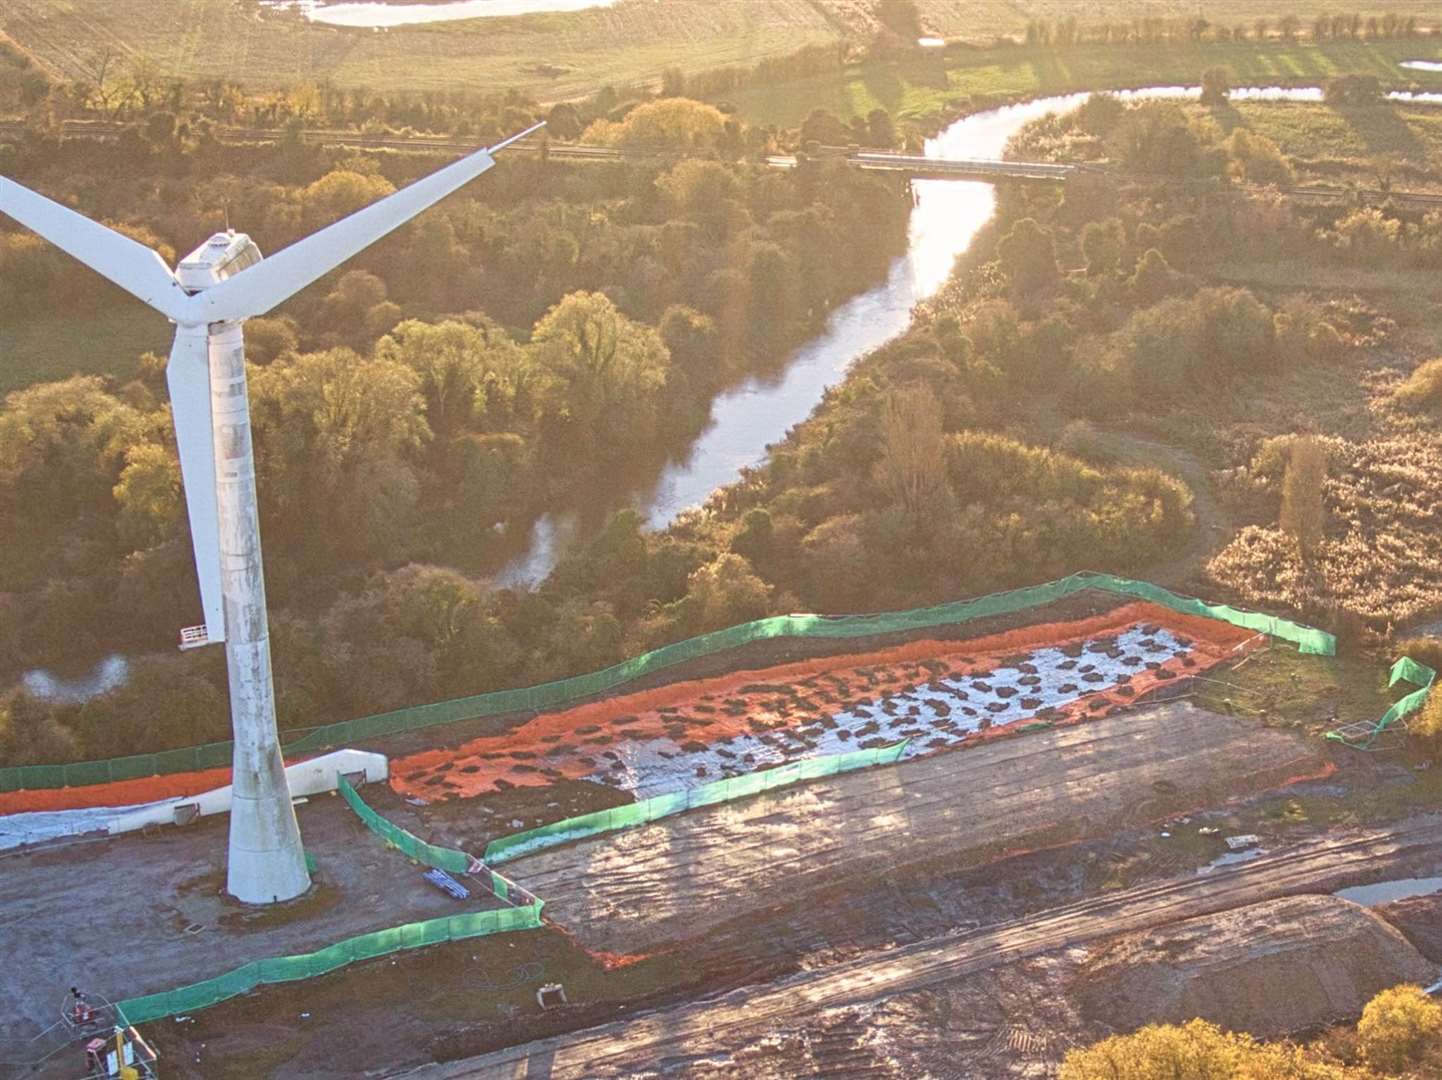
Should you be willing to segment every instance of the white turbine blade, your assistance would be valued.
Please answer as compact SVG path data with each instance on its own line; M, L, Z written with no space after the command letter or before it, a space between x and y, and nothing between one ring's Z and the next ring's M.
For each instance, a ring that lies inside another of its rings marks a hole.
M52 200L38 194L4 177L0 177L0 210L175 322L183 322L191 300L157 252Z
M208 352L208 334L205 327L179 327L166 371L204 618L209 643L225 640L221 578L220 546Z
M206 322L220 322L262 315L495 165L493 154L545 125L538 124L492 147L477 151L311 235L199 294L196 303Z

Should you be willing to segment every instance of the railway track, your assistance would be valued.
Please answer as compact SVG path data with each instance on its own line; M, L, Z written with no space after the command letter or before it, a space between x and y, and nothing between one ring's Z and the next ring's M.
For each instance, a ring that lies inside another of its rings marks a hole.
M419 1080L527 1075L532 1065L544 1063L551 1080L602 1076L662 1061L725 1053L826 1009L859 1006L1069 946L1285 896L1316 891L1412 850L1442 846L1442 819L1434 816L1391 830L1371 832L1341 840L1318 841L1201 876L1166 881L1088 899L1027 918L864 956L827 968L804 972L766 986L745 988L633 1019L490 1053L463 1061L422 1067L391 1074Z

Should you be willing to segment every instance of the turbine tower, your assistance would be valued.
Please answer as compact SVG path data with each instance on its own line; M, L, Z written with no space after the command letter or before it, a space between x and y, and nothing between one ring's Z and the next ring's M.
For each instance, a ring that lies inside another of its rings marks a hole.
M203 624L180 631L182 649L225 642L234 744L227 891L243 902L262 904L292 899L309 889L310 879L284 771L275 714L242 329L244 319L262 315L491 167L496 153L544 125L538 124L491 147L481 149L265 259L248 236L228 231L214 236L179 264L174 274L155 251L0 176L0 210L169 318L177 327L167 375L201 597Z

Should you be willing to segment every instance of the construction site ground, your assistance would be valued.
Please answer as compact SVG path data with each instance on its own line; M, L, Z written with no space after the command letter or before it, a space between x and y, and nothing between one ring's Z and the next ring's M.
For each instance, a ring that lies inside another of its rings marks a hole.
M897 765L864 770L702 810L516 860L506 872L546 901L548 915L592 949L633 955L706 934L721 924L776 905L778 900L885 877L941 856L984 862L1008 851L1062 843L1165 817L1326 769L1314 746L1295 737L1177 702Z
M1381 797L1385 819L1396 818L1431 779L1396 763L1339 750L1297 731L1338 713L1337 687L1351 685L1332 660L1275 649L1197 689L1208 710L1184 701L1131 707L1114 715L813 782L518 859L501 868L545 900L553 926L404 953L305 982L267 987L185 1018L146 1025L174 1077L353 1076L458 1059L748 987L755 995L779 980L945 935L977 930L1093 896L1191 871L1221 852L1220 835L1198 836L1198 823L1306 837L1348 822L1323 807ZM86 917L62 918L0 980L21 1018L49 1019L70 982L75 941L105 974L108 997L132 996L208 977L256 957L312 949L356 933L464 909L419 881L419 870L366 832L338 799L322 799L301 809L302 831L322 870L316 897L280 912L240 950L225 940L240 914L220 898L224 823L15 856L0 863L0 901L32 913L54 896L77 897ZM494 837L628 799L602 783L564 782L421 805L378 785L361 795L394 822L434 842L478 853ZM841 642L776 640L670 668L619 692L927 637L966 637L1109 612L1118 598L1088 592L1038 610L937 630ZM383 748L393 753L455 743L526 722L516 715L415 732ZM562 982L572 1004L548 1013L536 1007L536 988ZM182 971L149 964L163 936ZM1190 817L1193 824L1164 838L1168 822ZM20 930L0 925L0 946Z
M1148 978L1156 965L1171 965L1183 980L1208 986L1207 962L1184 962L1199 940L1223 939L1225 961L1238 988L1276 978L1297 980L1300 1000L1271 1001L1250 985L1260 1028L1274 1027L1272 1020L1324 1024L1353 1014L1369 994L1392 982L1427 978L1442 957L1424 955L1396 931L1345 901L1316 896L1279 904L1268 901L1329 891L1358 872L1442 865L1442 822L1435 817L1381 832L1317 841L1207 875L1194 874L1104 895L982 929L941 935L903 948L877 951L726 994L455 1062L404 1072L415 1080L545 1077L551 1080L609 1077L787 1078L847 1076L969 1078L1050 1076L1067 1047L1103 1036L1135 1017L1108 1018L1104 989L1092 985L1110 955L1129 950L1128 973ZM1193 1003L1203 1010L1226 996L1200 994ZM1089 992L1101 1015L1077 1007Z
M875 952L984 929L1096 895L1123 895L1130 886L1186 875L1224 850L1220 836L1199 834L1199 825L1229 831L1258 829L1272 844L1304 842L1318 830L1277 815L1277 807L1308 799L1342 797L1350 784L1367 790L1416 786L1409 770L1358 755L1343 757L1339 775L1266 794L1239 781L1239 769L1218 763L1211 778L1159 747L1157 768L1170 767L1176 790L1157 802L1159 773L1133 773L1112 785L1058 753L1039 757L1055 771L1012 778L1018 792L1055 825L1050 846L1007 856L1007 844L970 846L954 832L909 863L870 873L862 863L829 860L831 871L811 888L789 888L785 874L776 876L750 906L736 906L667 944L664 924L657 925L657 944L636 962L613 968L581 947L595 943L557 929L528 932L428 949L293 986L271 987L177 1023L162 1022L150 1028L179 1076L342 1076L458 1059L532 1038L585 1029L636 1013L749 987L746 994L765 995L767 984L841 964L862 963ZM1427 865L1409 863L1408 844L1384 842L1345 858L1334 852L1307 865L1306 874L1269 877L1266 887L1240 889L1216 878L1219 899L1152 912L1155 922L1292 891L1331 888L1390 874L1428 873ZM1229 747L1233 761L1250 758L1253 742L1304 757L1318 744L1223 717L1201 714L1218 736L1193 743L1192 755L1206 757L1206 746ZM1038 740L1105 731L1096 722L870 772L905 774L933 763L1021 751ZM1068 822L1082 804L1053 796L1068 784L1100 789L1082 829ZM567 986L570 1007L542 1013L534 1001L537 986L554 980ZM620 833L549 853L583 852L588 860ZM1169 838L1155 818L1171 814L1191 818ZM951 798L967 801L969 778L951 785ZM729 808L749 815L751 804L784 797L778 793ZM527 859L510 867L526 884ZM1120 930L1155 924L1145 920L1117 924ZM1099 723L1122 727L1126 714ZM834 789L836 778L808 786ZM999 1060L1030 1058L1008 1050ZM1176 705L1152 712L1175 715ZM1435 828L1427 843L1442 841Z
M70 985L111 1001L163 991L225 973L253 959L310 951L354 935L403 923L496 906L494 898L473 892L473 901L456 902L422 880L418 869L371 834L337 796L325 796L298 808L307 851L316 862L315 883L307 896L276 908L249 908L223 896L227 817L216 817L188 827L9 853L0 859L0 955L6 957L0 971L0 1076L10 1063L29 1061L47 1042L30 1040L57 1020Z

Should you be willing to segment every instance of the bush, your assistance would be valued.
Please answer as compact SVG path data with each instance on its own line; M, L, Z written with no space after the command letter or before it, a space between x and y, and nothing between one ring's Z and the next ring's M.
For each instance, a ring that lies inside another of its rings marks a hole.
M1307 1075L1289 1050L1258 1043L1248 1035L1225 1032L1213 1024L1196 1018L1184 1025L1150 1025L1130 1034L1108 1038L1088 1048L1069 1050L1060 1069L1060 1080L1161 1080L1165 1078L1184 1078L1188 1080L1236 1080L1241 1077L1285 1079Z
M1395 650L1398 656L1405 656L1442 674L1442 638L1429 636L1405 639L1398 643Z
M1358 1024L1359 1050L1369 1065L1393 1076L1429 1062L1442 1063L1442 1005L1432 1000L1417 986L1403 985L1378 993L1367 1005Z
M1442 356L1422 364L1393 392L1393 400L1404 408L1416 411L1427 409L1442 409Z

